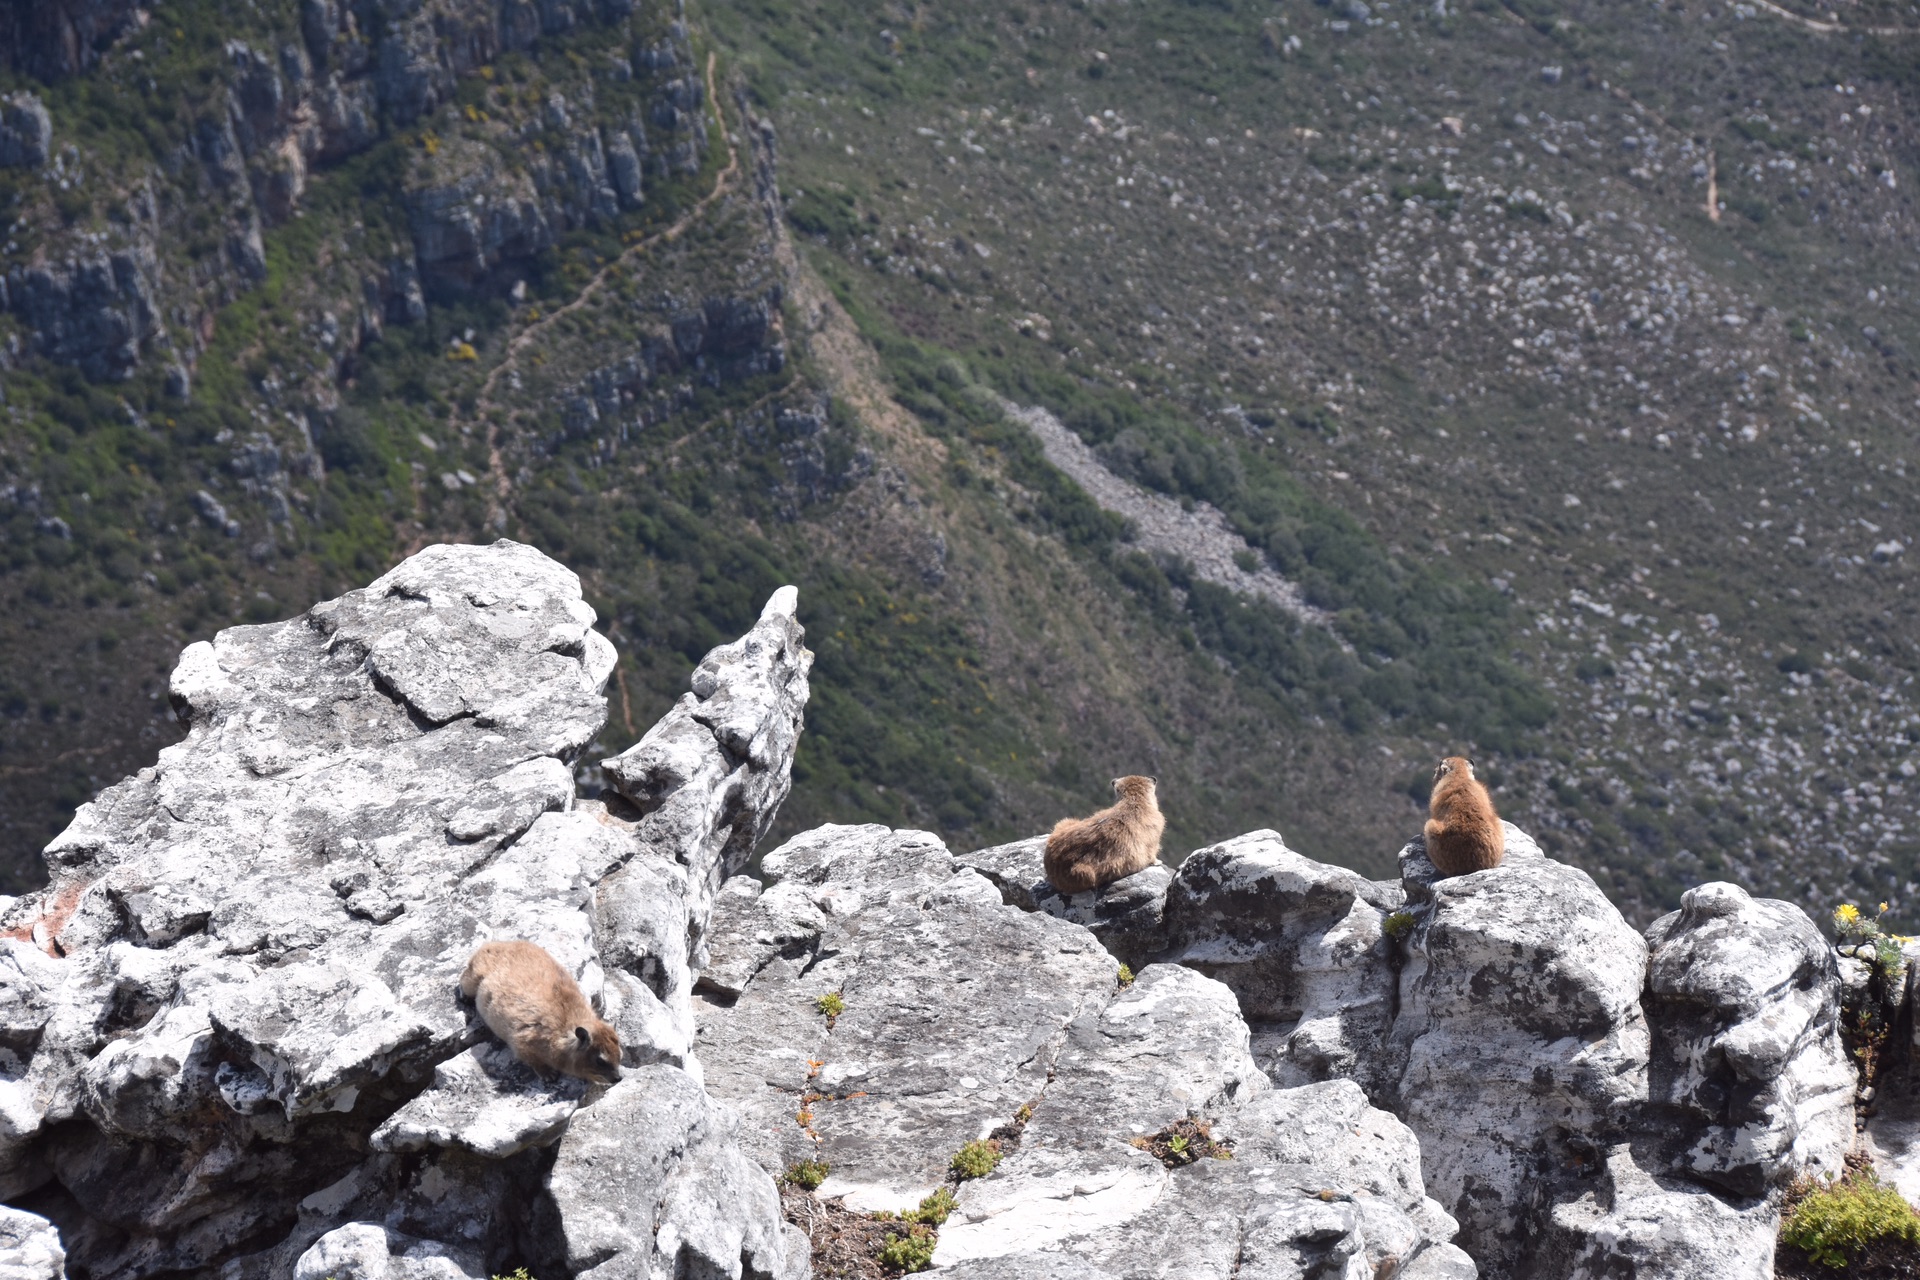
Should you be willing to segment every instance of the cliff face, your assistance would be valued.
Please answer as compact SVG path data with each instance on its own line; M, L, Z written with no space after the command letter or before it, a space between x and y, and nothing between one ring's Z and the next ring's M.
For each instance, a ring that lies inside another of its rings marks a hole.
M1096 893L1063 900L1043 884L1037 839L956 857L937 836L870 825L819 827L765 854L757 880L742 874L787 793L812 661L783 588L746 635L709 653L673 710L603 768L607 792L578 796L569 763L601 727L613 654L572 574L530 547L429 547L373 583L280 624L234 629L184 651L171 686L188 738L93 802L46 852L52 884L0 913L0 1257L23 1276L480 1277L527 1264L540 1276L804 1277L821 1214L911 1208L944 1183L957 1194L932 1256L959 1277L1523 1277L1767 1277L1778 1223L1772 1193L1798 1174L1834 1171L1853 1144L1853 1072L1839 1045L1836 956L1798 909L1709 883L1643 936L1627 926L1585 874L1552 861L1513 826L1501 868L1439 880L1416 840L1396 881L1371 882L1255 831ZM621 1032L627 1076L607 1089L539 1079L513 1060L457 996L457 975L478 942L516 936L547 946ZM1000 1157L986 1177L954 1181L951 1158L987 1138ZM775 1179L803 1160L831 1166L814 1197Z

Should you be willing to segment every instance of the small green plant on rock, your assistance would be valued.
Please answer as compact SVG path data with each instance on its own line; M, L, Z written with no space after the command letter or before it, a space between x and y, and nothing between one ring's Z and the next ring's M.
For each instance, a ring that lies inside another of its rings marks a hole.
M1135 980L1135 975L1132 969L1126 964L1122 963L1119 967L1117 976L1118 984L1121 988L1125 988L1133 984Z
M809 1160L796 1163L788 1168L784 1176L786 1181L807 1191L814 1191L824 1182L830 1172L830 1165L823 1161Z
M944 1224L951 1213L957 1206L956 1199L951 1189L943 1186L937 1189L930 1195L922 1200L913 1216L914 1220L936 1227Z
M816 1010L827 1017L830 1023L844 1012L846 1007L841 992L829 992L817 998L815 1002Z
M924 1271L930 1267L937 1242L937 1235L930 1227L914 1224L906 1236L889 1234L879 1253L878 1260L884 1267L896 1268L903 1273L914 1273Z
M1920 1246L1920 1214L1870 1169L1850 1173L1847 1177L1805 1187L1782 1226L1781 1243L1804 1252L1812 1262L1836 1269L1848 1268L1857 1256L1872 1246L1901 1245Z
M1203 1158L1232 1159L1231 1139L1217 1140L1212 1136L1210 1122L1190 1117L1173 1123L1153 1135L1138 1135L1129 1140L1131 1145L1152 1154L1171 1170L1192 1164Z
M1386 917L1383 923L1383 929L1387 935L1396 941L1402 941L1415 925L1416 921L1412 913L1405 911L1395 911Z
M888 1211L877 1212L873 1215L876 1220L887 1221L898 1221L935 1227L942 1226L956 1206L956 1198L950 1188L942 1186L920 1202L917 1209L896 1214Z
M999 1142L990 1139L969 1141L951 1158L950 1169L963 1180L984 1177L996 1167L1002 1157Z

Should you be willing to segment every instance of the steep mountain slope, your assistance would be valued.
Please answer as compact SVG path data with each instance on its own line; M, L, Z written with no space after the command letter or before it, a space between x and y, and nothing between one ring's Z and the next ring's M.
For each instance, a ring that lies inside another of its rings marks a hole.
M1725 874L1817 905L1839 893L1901 900L1913 878L1909 568L1912 296L1909 87L1920 50L1920 16L1849 11L1834 30L1771 8L1341 4L853 6L726 5L723 25L782 127L789 212L825 265L897 326L965 356L973 377L1059 412L1121 475L1234 512L1254 467L1284 467L1316 500L1348 510L1392 558L1511 599L1515 657L1553 696L1558 714L1528 754L1491 760L1505 807L1644 914L1688 878ZM1321 550L1235 513L1281 570L1312 574ZM1442 708L1457 685L1441 678L1421 745L1492 735Z
M1416 823L1432 758L1472 750L1506 811L1643 918L1686 883L1721 874L1819 906L1837 893L1901 899L1913 875L1906 416L1914 405L1905 92L1920 45L1904 9L1798 21L1772 9L1251 5L729 3L691 10L556 0L284 0L247 9L183 0L160 7L12 7L0 123L7 417L0 429L0 832L16 879L74 803L145 760L173 733L163 677L180 645L230 623L284 616L436 538L523 537L578 569L622 655L612 721L589 759L622 746L675 696L687 661L745 625L771 586L796 580L819 667L786 830L833 818L931 825L959 845L1027 833L1100 803L1114 773L1158 773L1174 852L1259 824L1378 876ZM1206 567L1089 498L1118 484L1173 501L1238 538ZM1083 489L1049 462L1024 410L1053 412L1111 475ZM1231 589L1264 578L1289 585L1272 599Z

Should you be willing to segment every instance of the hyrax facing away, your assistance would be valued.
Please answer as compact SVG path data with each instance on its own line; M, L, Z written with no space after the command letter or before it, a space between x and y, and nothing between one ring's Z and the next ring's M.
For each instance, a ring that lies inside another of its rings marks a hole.
M1054 827L1045 846L1044 869L1046 880L1062 894L1083 893L1136 873L1156 862L1165 823L1157 804L1155 778L1145 776L1126 776L1112 781L1117 803L1085 819L1063 819Z
M544 949L527 941L498 941L483 943L471 957L461 978L461 994L475 1001L484 1023L526 1064L545 1078L557 1072L595 1082L619 1081L621 1049L616 1030L597 1016L573 977Z
M1447 757L1436 768L1430 803L1430 818L1424 828L1427 857L1444 877L1498 867L1504 855L1504 831L1484 785L1475 778L1472 762L1464 757Z

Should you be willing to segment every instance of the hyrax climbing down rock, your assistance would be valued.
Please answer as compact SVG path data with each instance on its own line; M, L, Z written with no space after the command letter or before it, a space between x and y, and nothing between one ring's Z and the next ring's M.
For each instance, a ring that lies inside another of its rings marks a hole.
M1503 827L1485 787L1475 778L1472 762L1464 757L1447 757L1436 768L1430 802L1430 817L1424 828L1427 857L1444 877L1498 867L1504 855Z
M1063 819L1054 827L1045 846L1044 871L1048 883L1063 894L1089 891L1135 873L1156 862L1165 823L1157 804L1155 778L1144 776L1126 776L1112 781L1117 803L1085 819Z
M483 943L471 957L461 979L461 994L475 1001L484 1023L526 1064L545 1078L557 1072L591 1081L611 1083L620 1079L621 1048L616 1030L597 1016L573 977L544 949L527 941L503 941Z

